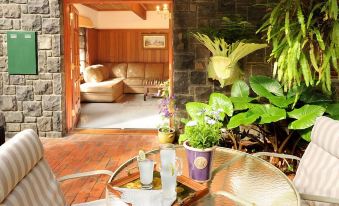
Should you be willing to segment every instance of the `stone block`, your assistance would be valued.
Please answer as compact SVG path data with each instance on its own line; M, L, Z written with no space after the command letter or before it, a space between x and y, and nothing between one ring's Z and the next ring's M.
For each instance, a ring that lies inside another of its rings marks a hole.
M194 101L194 99L192 95L176 95L176 104L179 110L183 110L185 109L185 105L186 103Z
M47 60L47 71L51 73L55 73L60 72L60 58L58 57L48 57Z
M54 112L53 115L53 131L57 131L62 132L62 112Z
M14 112L6 112L5 114L5 118L6 122L13 123L21 123L23 120L23 116L22 112L16 111Z
M43 111L43 116L45 117L49 117L53 116L53 112L51 111Z
M47 0L28 0L28 13L35 14L48 14L49 12L49 1Z
M61 39L60 35L53 35L52 38L52 55L55 57L59 57L61 54Z
M16 91L17 100L22 101L30 101L34 100L33 87L31 86L17 86Z
M25 123L36 123L37 119L36 117L25 117L24 120Z
M44 107L42 107L44 111L60 111L61 109L61 97L59 96L43 96L42 99L42 106Z
M42 30L44 34L59 34L60 32L60 19L56 18L46 18L42 20Z
M53 92L53 86L52 81L46 80L41 80L37 81L34 81L34 94L39 95L45 95L52 94Z
M13 29L16 30L21 30L21 20L19 19L14 19L13 22Z
M62 83L61 74L59 73L55 74L53 74L53 86L54 94L59 95L63 94L62 93Z
M6 68L7 62L7 57L0 57L0 68Z
M194 68L194 55L190 54L176 54L174 57L174 67L176 71L183 70L181 71L188 70L193 70Z
M1 5L0 7L0 18L4 17L3 16L3 9ZM0 0L0 2L1 2L1 1Z
M35 96L34 100L37 101L42 101L42 96L40 95L35 95Z
M0 102L0 111L15 111L17 108L17 104L16 97L14 96L7 96L3 95L2 97L1 95Z
M25 85L25 79L24 75L11 75L9 76L10 84L15 85Z
M26 15L22 15L22 28L23 30L32 31L37 31L41 30L42 26L41 20L41 16L37 15L30 15L24 14Z
M187 72L174 72L174 93L177 94L188 94L189 80L189 76Z
M9 0L10 3L22 4L26 4L27 2L27 0Z
M62 136L62 132L46 132L46 137L49 138L61 138Z
M174 21L174 27L177 28L192 28L196 27L197 20L196 19L196 12L189 12L183 11L181 12L179 11L174 13L175 16Z
M22 123L21 126L21 130L30 129L34 130L35 132L39 132L38 131L36 123Z
M60 17L60 10L61 12L60 4L58 0L50 0L50 13L51 17Z
M25 116L36 117L38 117L42 115L42 109L41 102L33 101L26 101L28 102L23 102L23 112Z
M38 131L47 132L52 130L52 118L48 117L41 117L37 118L37 123Z
M208 86L209 87L200 87L200 86L195 88L195 93L194 98L195 96L195 101L206 102L208 101L209 97L212 92L212 88Z
M21 9L20 5L13 4L9 4L7 5L3 5L3 14L5 18L20 18L21 14Z
M197 45L196 48L196 58L199 59L205 59L210 57L211 55L211 53L205 46L201 45Z
M191 72L190 80L191 84L202 84L202 85L206 84L206 76L207 76L206 72L202 71L193 71L195 72Z
M13 28L12 21L11 19L0 19L0 30L9 30Z
M6 123L6 131L11 132L17 132L21 131L20 123Z
M5 95L15 95L16 93L16 91L15 88L16 90L15 86L7 85L9 86L5 85L3 89Z
M5 126L6 121L5 120L5 116L0 110L0 126Z
M38 37L38 48L44 50L51 49L52 47L52 40L51 36L47 35L41 35L39 36Z
M39 76L40 79L43 80L52 80L53 78L53 74L51 73L40 73Z
M38 67L39 73L42 72L46 72L47 60L47 58L46 51L39 51L38 54Z
M23 109L23 101L17 101L17 109L18 111L22 111Z
M30 80L38 80L39 78L39 76L37 75L25 75L25 79Z

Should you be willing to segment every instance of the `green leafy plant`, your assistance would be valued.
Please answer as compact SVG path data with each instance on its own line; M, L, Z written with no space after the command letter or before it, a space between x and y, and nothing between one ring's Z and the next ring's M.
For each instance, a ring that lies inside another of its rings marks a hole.
M300 86L303 80L307 86L312 86L320 84L324 92L331 93L331 68L335 69L338 74L339 70L338 68L339 46L339 32L338 9L338 0L281 0L273 9L267 17L266 21L258 31L265 32L267 41L272 43L272 50L270 60L274 61L274 69L273 76L279 80L283 84L285 91L289 90L295 86Z
M230 119L227 125L227 129L233 129L243 125L249 125L256 124L263 134L267 134L268 140L273 143L278 142L277 138L278 134L273 133L267 129L272 128L272 127L266 125L278 123L274 126L274 131L284 132L284 129L277 130L277 125L283 122L287 126L289 130L285 136L286 142L292 135L293 131L297 131L305 140L310 141L310 132L317 117L325 114L337 119L339 104L334 103L328 96L323 94L321 98L317 101L312 101L312 95L316 94L319 98L318 92L310 92L307 90L315 90L304 86L296 87L287 93L283 92L282 86L277 80L262 76L252 76L250 79L250 85L253 91L258 96L253 98L249 97L249 86L244 82L239 80L232 86L231 100L234 105L236 112ZM274 147L274 151L282 150L286 143L282 142L282 146L279 150L277 143Z
M238 65L238 61L249 54L259 49L265 48L267 46L266 44L246 43L238 41L231 44L228 44L224 39L216 37L212 40L208 35L197 32L192 35L207 48L214 56L210 57L210 62L208 68L208 77L219 81L222 87L228 85L233 84L233 82L241 77L242 71Z
M179 143L183 143L184 141L188 140L191 147L200 149L204 149L212 147L218 144L221 137L221 129L224 125L222 123L226 115L231 116L233 112L233 107L231 102L227 96L218 93L214 93L210 95L209 103L208 104L197 102L190 102L186 104L186 110L190 117L190 119L183 120L185 124L185 128L184 133L180 135L179 139Z

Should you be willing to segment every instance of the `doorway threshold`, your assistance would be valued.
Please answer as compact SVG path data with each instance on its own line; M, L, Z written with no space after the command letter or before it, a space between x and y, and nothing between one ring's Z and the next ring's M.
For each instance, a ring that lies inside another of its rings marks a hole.
M156 135L157 133L157 129L117 129L103 129L99 128L99 129L76 128L69 132L69 134L133 134L152 135Z

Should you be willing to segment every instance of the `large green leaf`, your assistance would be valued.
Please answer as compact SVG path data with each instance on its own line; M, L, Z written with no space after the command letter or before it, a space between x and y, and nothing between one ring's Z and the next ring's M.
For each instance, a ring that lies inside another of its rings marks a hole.
M298 131L302 138L308 142L311 142L311 132L313 127L308 128L303 130L298 130Z
M234 97L248 97L249 95L249 86L246 84L247 83L241 80L237 80L237 81L233 83L231 91L231 96Z
M283 96L271 96L267 97L270 102L271 103L276 106L280 107L281 108L286 108L290 105L294 103L295 99L295 97L286 98Z
M200 120L204 118L204 114L205 112L209 112L211 108L210 106L204 103L196 102L190 102L186 104L186 110L190 117L194 120Z
M281 109L269 104L265 104L267 105L259 105L254 107L249 110L259 115L260 115L261 118L260 119L259 124L264 124L269 123L276 122L280 120L286 119L286 111L283 109Z
M248 112L240 113L232 117L229 122L227 126L228 129L232 129L240 126L241 125L249 125L253 123L258 119L260 115L251 111L246 111Z
M290 118L298 119L289 124L288 128L297 130L304 129L308 128L314 125L316 118L323 115L325 111L325 108L315 105L304 105L304 106L298 109L294 109L293 111L287 113Z
M256 104L251 103L249 103L257 98L247 97L230 97L230 99L232 102L234 106L234 110L237 111L241 110L245 110L253 107Z
M212 93L210 96L209 101L209 105L215 110L222 110L223 112L229 116L232 116L233 114L233 105L231 101L226 95L219 93Z
M250 85L252 89L256 94L260 96L265 97L273 96L273 94L277 96L284 96L283 90L282 87L278 81L274 79L264 76L251 76L250 79Z
M334 119L339 120L339 103L335 103L337 104L332 104L328 105L326 109L326 113L330 114L330 117Z

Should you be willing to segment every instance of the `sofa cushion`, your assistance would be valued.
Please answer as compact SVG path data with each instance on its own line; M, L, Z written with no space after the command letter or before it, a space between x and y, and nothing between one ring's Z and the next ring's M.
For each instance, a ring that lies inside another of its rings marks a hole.
M111 67L112 71L112 77L125 78L127 77L127 63L119 63L115 64Z
M86 67L83 74L85 82L88 83L102 82L104 80L104 76L102 71L100 70L104 69L104 66L102 65L91 65L93 66Z
M129 79L125 79L123 80L126 85L133 86L139 86L143 85L143 80L145 79L141 78L127 78Z
M101 64L105 67L101 68L102 75L103 73L104 80L106 80L110 79L112 75L111 76L112 70L112 63L103 63Z
M124 78L115 78L113 79L107 80L102 82L94 83L85 83L80 85L80 90L81 92L85 92L106 93L112 93L112 88L117 84L118 84L122 83L123 79Z
M145 79L162 79L163 77L163 73L164 67L163 63L149 63L145 64Z
M145 64L143 63L128 63L127 74L127 78L131 78L135 77L140 78L144 78L145 74Z

